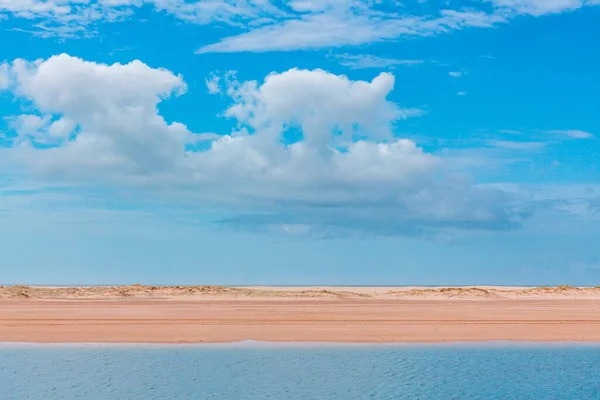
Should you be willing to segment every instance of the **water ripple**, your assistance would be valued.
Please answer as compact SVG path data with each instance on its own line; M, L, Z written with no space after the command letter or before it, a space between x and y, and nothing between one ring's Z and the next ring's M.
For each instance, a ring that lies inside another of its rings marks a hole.
M74 346L19 347L1 346L0 351L0 399L45 399L127 400L224 399L293 399L345 400L356 399L460 400L483 399L554 399L567 400L600 399L600 347L453 346L347 347L306 346L286 348L252 347L96 347Z

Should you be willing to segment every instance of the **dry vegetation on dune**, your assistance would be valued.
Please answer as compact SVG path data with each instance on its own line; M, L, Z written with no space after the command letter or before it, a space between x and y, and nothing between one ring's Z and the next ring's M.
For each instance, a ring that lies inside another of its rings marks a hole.
M337 290L336 288L316 288L235 287L213 286L150 286L137 284L126 286L67 287L7 286L0 286L0 299L163 299L199 299L203 298L220 299L322 299L326 300L361 299L426 299L430 300L441 299L483 299L545 298L565 298L571 296L577 298L600 297L600 287L576 287L568 286L520 288L480 287L403 288L386 289L370 288L361 288Z
M519 292L526 294L528 293L543 294L549 293L554 294L565 294L575 292L579 292L593 290L597 288L582 288L565 285L553 287L544 286L524 289Z
M345 290L336 291L334 290L318 289L296 290L287 290L283 289L279 290L273 289L268 290L266 289L248 289L238 288L240 294L250 297L257 297L261 298L266 297L301 298L322 298L339 299L362 298L367 298L372 297L370 294L358 293Z
M122 298L181 298L195 296L239 298L267 298L272 297L295 298L328 298L333 299L366 298L371 296L366 294L356 293L344 290L338 291L315 289L292 291L269 289L259 289L239 287L207 286L150 286L136 284L127 286L66 287L44 287L17 285L13 286L0 286L0 299L99 299Z
M170 296L209 295L215 295L232 294L239 290L235 288L229 288L217 286L148 286L136 284L128 286L107 286L85 287L47 287L25 286L21 285L0 287L0 299L51 299L74 298L78 299L95 298L163 298Z
M436 297L434 296L447 297L476 297L491 298L500 297L495 290L484 289L475 287L470 287L466 288L435 288L417 289L413 289L406 291L393 291L390 293L402 296L414 296L425 297L429 296Z
M426 288L419 288L406 291L398 290L389 293L399 296L406 296L456 298L502 298L535 297L551 295L552 296L600 296L600 287L576 287L565 285L551 287L547 286L524 288L492 288L470 287Z

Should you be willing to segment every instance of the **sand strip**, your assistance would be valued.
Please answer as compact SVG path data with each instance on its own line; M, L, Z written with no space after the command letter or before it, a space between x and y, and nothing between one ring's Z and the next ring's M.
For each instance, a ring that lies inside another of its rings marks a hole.
M509 340L514 341L600 341L600 299L572 299L552 296L550 300L488 298L463 300L459 299L417 300L364 298L304 299L204 299L170 300L155 299L81 300L0 300L0 342L28 342L51 343L87 342L128 343L183 343L228 342L247 340L293 342L432 342Z

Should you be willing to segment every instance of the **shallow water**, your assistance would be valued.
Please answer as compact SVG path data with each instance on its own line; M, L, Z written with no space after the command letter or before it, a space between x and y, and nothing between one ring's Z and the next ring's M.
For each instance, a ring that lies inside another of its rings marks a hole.
M83 399L92 400L125 399L344 399L425 399L429 400L468 399L555 399L566 400L600 399L600 346L578 345L548 345L538 346L522 344L482 345L428 345L349 346L305 345L248 345L197 346L7 345L0 345L0 399Z

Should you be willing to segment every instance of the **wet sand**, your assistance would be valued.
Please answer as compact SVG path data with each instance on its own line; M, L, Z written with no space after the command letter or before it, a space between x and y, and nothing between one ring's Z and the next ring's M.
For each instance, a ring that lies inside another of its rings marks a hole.
M131 299L115 298L95 300L91 299L0 299L0 342L30 342L49 343L74 342L153 343L184 343L227 342L247 340L293 342L429 342L509 340L518 341L600 341L600 298L577 299L554 294L545 299L511 298L437 298L430 300L420 296L414 299L396 298L283 298L279 297L242 299L228 295L223 299L192 296L185 299Z

